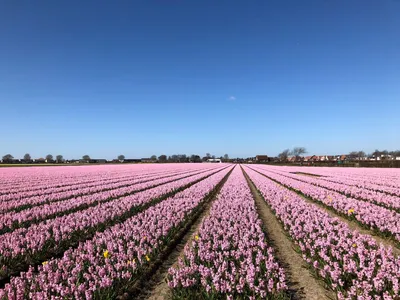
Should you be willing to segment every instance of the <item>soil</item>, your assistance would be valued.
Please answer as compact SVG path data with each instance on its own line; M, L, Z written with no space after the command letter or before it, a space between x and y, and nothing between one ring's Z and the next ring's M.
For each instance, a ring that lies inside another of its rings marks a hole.
M342 222L347 224L352 231L356 230L362 234L369 235L379 244L383 244L386 247L391 247L394 255L399 256L400 254L400 250L394 240L390 238L385 238L377 235L374 231L361 227L356 221L350 220L333 211L332 209L328 209L325 205L319 202L310 199L304 196L305 195L297 194L309 203L316 205L324 209L329 216L338 218Z
M203 220L208 215L212 205L217 196L219 191L229 176L226 176L223 180L218 190L211 199L208 200L203 207L202 211L173 249L169 254L162 262L155 273L144 283L142 285L140 293L134 299L149 299L153 300L170 299L172 298L172 292L167 283L168 268L177 265L179 257L183 257L185 245L191 241L195 233L199 230ZM230 175L231 171L227 174Z
M317 178L322 177L326 177L324 176L310 173L298 172L289 172L292 174L301 175L311 177L315 177Z
M316 205L324 209L329 216L338 218L342 222L347 224L352 231L356 230L362 234L369 235L379 244L392 248L394 256L400 256L400 250L396 241L391 238L387 238L379 236L372 230L364 228L358 223L356 221L347 219L338 213L329 208L322 203L309 198L300 193L295 190L292 190L310 204ZM281 185L286 188L286 186L282 184L278 181L271 178L265 175L266 174L258 173L277 183Z
M317 300L324 299L335 299L333 292L326 290L323 286L323 282L312 276L302 258L301 255L294 250L294 244L290 241L282 227L270 208L260 194L255 186L250 180L246 173L244 173L254 197L259 214L259 215L265 226L265 230L269 240L274 248L277 257L285 269L288 279L288 284L291 294L291 298L296 299L313 299Z

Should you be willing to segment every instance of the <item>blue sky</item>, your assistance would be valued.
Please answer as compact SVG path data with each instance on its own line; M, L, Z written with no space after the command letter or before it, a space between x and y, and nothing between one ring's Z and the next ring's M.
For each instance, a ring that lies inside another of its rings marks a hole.
M136 1L21 1L5 0L0 2L0 81L1 126L0 155L10 153L19 158L28 151L33 157L62 154L67 158L78 158L85 154L95 157L112 158L122 153L129 157L179 153L204 155L207 151L218 156L227 153L232 157L261 154L276 155L283 149L298 146L305 146L311 154L333 154L361 150L372 152L375 148L393 150L400 149L400 0L272 1L182 1L178 0Z

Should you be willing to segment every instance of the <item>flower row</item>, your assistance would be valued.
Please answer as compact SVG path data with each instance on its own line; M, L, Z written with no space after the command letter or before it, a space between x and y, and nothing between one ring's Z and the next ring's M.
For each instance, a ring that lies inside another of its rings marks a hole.
M81 299L89 299L96 298L101 299L114 298L140 277L141 271L149 265L169 242L197 208L202 201L228 173L229 169L223 170L195 184L172 197L153 206L122 223L114 225L101 233L97 233L92 239L80 244L77 249L71 249L65 252L63 258L46 261L37 273L31 268L20 276L11 278L10 282L0 292L0 299L11 299L28 297L34 299L64 299L68 298Z
M65 250L72 244L90 237L97 231L101 231L114 223L123 221L141 210L158 201L160 197L167 195L203 179L217 172L217 174L221 172L219 169L185 178L155 187L114 201L103 203L93 207L67 215L53 219L25 228L21 228L9 233L1 234L0 245L0 278L6 277L17 270L22 269L20 265L23 261L23 267L30 264L35 264L56 254Z
M201 172L194 172L165 177L148 178L147 180L139 179L135 183L134 179L129 186L112 190L108 190L87 195L71 198L65 200L47 203L43 205L34 206L28 209L20 211L12 211L0 215L0 234L9 231L22 227L26 227L33 223L57 216L63 215L105 202L116 199L133 193L139 191L169 182L202 173L205 171Z
M365 227L376 231L385 236L391 236L398 242L400 242L400 214L395 211L370 203L345 196L339 193L329 190L304 182L295 180L291 178L267 171L268 170L258 168L262 173L286 186L291 188L314 200L322 203L326 206L336 211L350 219L355 220Z
M375 204L400 211L400 197L388 194L384 192L374 191L370 189L361 188L341 183L332 182L323 178L315 178L307 176L303 176L280 171L274 169L273 172L287 177L308 183L321 187L336 191L345 195L351 197L358 199L367 201ZM400 188L399 191L400 194Z
M77 183L59 187L51 187L53 186L42 187L39 189L33 186L27 187L23 190L19 191L14 191L7 194L0 195L0 201L21 200L32 197L45 197L49 195L60 194L63 192L69 192L72 194L77 193L77 195L85 194L85 190L91 188L95 188L100 186L105 189L110 188L114 188L113 185L118 184L121 186L125 184L129 184L131 180L142 178L152 177L157 176L161 176L171 174L171 172L160 173L155 173L133 174L121 176L116 176L109 178L102 179L100 178L91 182L84 181ZM61 196L56 196L59 198Z
M400 283L399 273L400 267L400 258L394 256L391 249L378 244L371 236L361 234L357 231L352 231L347 225L336 218L332 218L321 208L307 202L297 194L277 184L252 169L245 167L246 171L278 218L293 240L298 246L303 258L317 275L324 280L328 287L335 291L339 299L366 299L379 298L392 299L400 297L399 287Z
M183 258L179 259L178 265L169 269L169 284L177 298L188 299L195 299L199 294L203 294L205 298L215 299L222 298L232 299L252 297L261 298L272 297L287 289L284 272L275 258L273 249L268 246L262 227L262 223L257 213L254 200L240 167L236 167L221 190L216 200L213 204L209 214L203 221L199 230L190 244L186 245Z
M78 197L87 198L91 198L95 194L102 193L106 198L103 199L113 198L129 194L136 190L136 185L147 182L149 186L157 184L156 182L162 182L171 175L156 175L144 178L140 177L134 178L126 182L118 183L119 182L106 185L99 185L95 187L87 188L64 192L43 196L39 196L31 197L26 199L3 202L0 205L0 212L3 213L13 210L19 211L39 205L48 204L63 205L59 202L64 201L66 204L70 199ZM203 172L201 171L193 171L185 174ZM177 176L183 176L179 173Z

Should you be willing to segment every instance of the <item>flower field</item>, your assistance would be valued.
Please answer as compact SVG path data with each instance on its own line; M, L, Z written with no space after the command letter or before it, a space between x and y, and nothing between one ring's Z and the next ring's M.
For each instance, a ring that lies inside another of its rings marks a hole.
M400 174L399 170L301 167L283 167L263 165L201 164L143 164L139 165L123 165L11 168L0 168L0 299L155 299L159 290L163 291L162 297L168 299L289 299L294 297L313 298L312 291L318 286L326 292L326 298L351 299L400 299ZM296 278L295 267L307 268L310 279ZM274 227L265 219L267 212L279 227ZM282 248L282 239L291 243L290 249ZM287 261L286 251L299 259Z

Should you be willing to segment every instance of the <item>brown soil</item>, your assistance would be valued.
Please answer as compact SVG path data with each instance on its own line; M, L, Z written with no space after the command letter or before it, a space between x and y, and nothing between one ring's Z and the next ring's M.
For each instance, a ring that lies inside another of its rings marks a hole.
M308 198L303 195L296 193L300 196L307 202L318 206L324 209L329 216L338 218L341 221L347 224L352 231L356 230L362 234L369 235L379 244L383 244L386 247L391 247L395 255L400 256L400 250L396 244L396 242L391 238L385 238L378 235L373 231L362 227L355 221L347 219L321 203Z
M298 172L289 172L292 174L301 175L305 176L318 178L322 177L326 177L324 176L323 176L315 174L310 173Z
M168 285L166 280L168 273L168 269L173 266L176 266L178 262L178 258L184 256L184 248L187 243L190 242L196 232L198 232L203 220L209 213L212 204L216 198L219 191L229 176L226 176L223 180L221 185L218 187L217 191L205 204L202 209L202 212L197 216L195 220L179 241L174 248L166 258L164 258L157 270L146 282L142 284L140 291L134 299L149 299L153 300L170 299L172 298L172 292ZM227 174L230 175L231 171Z
M323 286L323 282L312 276L302 258L301 255L294 250L294 244L288 239L287 234L283 229L281 225L255 186L244 171L244 173L254 197L259 215L265 226L265 230L269 240L274 248L278 259L282 264L285 269L289 281L288 285L292 293L291 297L295 299L313 299L317 300L324 299L335 299L333 292L326 290Z
M382 244L386 247L391 247L395 255L398 256L400 255L400 250L396 241L393 240L393 238L387 238L377 235L377 233L372 230L367 229L362 227L360 224L353 220L350 220L336 212L332 209L321 202L317 201L305 196L296 190L292 190L310 204L316 205L324 209L329 216L338 218L341 221L347 224L351 230L356 230L362 234L370 235L378 244ZM264 174L258 173L277 183L286 188L286 186Z

